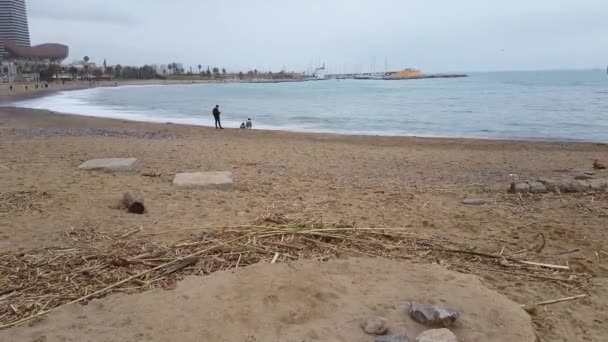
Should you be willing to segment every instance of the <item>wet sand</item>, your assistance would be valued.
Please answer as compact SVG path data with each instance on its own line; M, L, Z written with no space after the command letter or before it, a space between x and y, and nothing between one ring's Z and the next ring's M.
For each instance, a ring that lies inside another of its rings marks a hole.
M608 333L608 255L606 221L608 214L608 197L606 193L574 194L512 195L505 192L512 180L540 177L571 177L591 169L593 158L608 162L608 148L605 144L358 136L229 129L221 131L204 127L133 122L60 114L28 109L0 108L0 187L3 196L0 204L0 252L62 244L61 233L73 227L94 227L101 231L122 231L141 226L147 233L201 226L245 225L268 213L279 214L295 219L316 219L327 223L348 222L360 227L407 227L413 234L437 236L466 244L473 250L568 266L591 277L593 286L578 288L554 282L479 269L467 271L480 276L484 284L518 303L534 302L589 292L592 298L547 306L532 317L537 334L545 341L602 341ZM232 171L237 180L232 190L176 190L171 184L173 173L199 171ZM139 173L116 174L80 171L76 167L85 160L105 157L137 157L142 165ZM149 212L142 216L134 216L113 208L123 191L140 190L148 199ZM483 198L489 203L481 206L466 206L459 203L466 198ZM547 245L538 252L540 231L545 235ZM184 237L176 233L158 237L169 241ZM16 199L13 195L26 190L36 195ZM608 171L596 171L596 177L608 177ZM162 177L146 177L141 173L159 173Z

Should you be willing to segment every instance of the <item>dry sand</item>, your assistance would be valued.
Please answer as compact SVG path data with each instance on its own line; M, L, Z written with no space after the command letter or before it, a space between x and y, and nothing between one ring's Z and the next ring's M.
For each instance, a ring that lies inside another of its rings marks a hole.
M380 315L390 319L390 333L406 331L412 339L426 329L408 316L409 300L422 300L443 306L460 308L461 315L457 325L451 329L462 342L534 342L536 338L528 314L507 298L488 289L475 277L448 271L440 266L415 265L376 259L351 259L347 261L315 262L298 262L290 264L259 264L232 272L218 272L206 277L187 277L173 291L155 290L134 295L116 295L84 305L71 306L53 314L51 318L30 327L25 326L0 333L0 337L15 341L202 341L233 342L274 341L297 342L321 341L368 342L374 340L359 328L360 321L371 315Z
M42 81L37 83L31 82L7 83L0 83L0 105L2 101L14 101L49 95L56 92L63 91L86 89L97 87L109 87L129 85L172 84L214 83L220 81L212 80L172 80L151 79L147 80L123 80L101 81L79 81L57 82L46 82ZM13 87L12 91L10 88L11 84ZM48 87L43 87L46 83Z
M608 253L605 223L608 216L608 194L580 194L510 195L505 192L511 179L544 176L559 178L570 177L590 169L593 158L608 162L608 147L602 144L525 142L479 140L346 136L259 131L223 130L167 124L151 124L54 114L44 111L0 108L0 251L8 251L62 244L61 233L71 228L93 227L101 231L122 231L142 226L147 233L183 228L248 224L267 213L281 214L296 219L317 219L327 222L349 222L361 227L404 227L421 236L436 236L466 244L474 250L538 261L564 265L593 277L592 286L581 288L567 284L482 269L465 270L479 275L485 285L518 303L534 302L588 292L591 298L547 306L532 317L535 330L542 341L604 341L608 333ZM232 190L177 190L169 183L175 172L231 170L238 179ZM76 167L85 160L105 157L138 157L144 172L161 173L163 177L147 177L139 173L115 174L81 171ZM143 216L131 215L112 208L125 190L142 190L148 202L149 212ZM153 298L173 295L148 292L137 296L144 305L157 308ZM414 262L439 263L448 268L462 270L432 254ZM484 198L489 204L481 206L465 206L459 203L463 198ZM73 310L86 310L77 306L61 312L56 322L52 314L44 324L61 324L59 318ZM540 244L539 231L545 235L547 243L540 253L535 252ZM183 237L185 232L158 236L171 241ZM25 332L19 329L3 331L0 337ZM188 284L207 281L189 279L180 289ZM599 170L597 176L607 177L608 173ZM82 333L75 322L74 334ZM353 271L352 278L364 276ZM359 319L350 316L343 321Z

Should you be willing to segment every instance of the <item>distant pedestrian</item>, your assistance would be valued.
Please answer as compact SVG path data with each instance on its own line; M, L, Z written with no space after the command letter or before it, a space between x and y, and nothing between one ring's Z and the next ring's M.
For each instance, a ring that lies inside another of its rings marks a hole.
M10 92L13 92L13 85L10 85L9 89L10 87Z
M246 127L245 122L242 122L240 126L240 129L246 129Z
M220 116L221 112L219 110L219 105L216 105L214 109L213 110L213 114L215 121L215 127L217 130L219 125L219 129L223 129L221 125Z
M248 118L247 122L246 123L246 128L248 129L252 129L252 123L251 118Z
M29 91L28 87L26 84L25 89L27 91Z

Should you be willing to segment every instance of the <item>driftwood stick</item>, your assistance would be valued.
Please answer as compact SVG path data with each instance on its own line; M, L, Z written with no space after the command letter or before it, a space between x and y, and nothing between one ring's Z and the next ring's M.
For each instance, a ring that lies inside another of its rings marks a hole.
M557 255L563 255L573 253L580 251L581 250L577 248L575 249L574 249L558 253L554 254Z
M557 265L542 263L526 261L517 261L517 262L528 265L531 265L543 267L557 269L566 270L570 270L570 267L568 266L561 265Z
M164 274L167 275L171 274L181 269L197 262L200 258L199 256L190 256L181 260L179 263L172 265L163 271Z
M123 198L122 202L128 212L132 213L141 214L145 213L145 208L143 196L138 193L134 193L126 192L123 194Z
M124 234L119 237L121 238L125 238L137 233L143 230L143 227L139 227Z
M273 257L271 261L271 264L277 263L276 262L278 259L280 255L280 253L276 252Z
M586 294L580 294L582 295L570 296L572 297L567 297L551 300L535 303L534 304L538 306L553 304L578 299L584 298L589 296Z
M535 249L536 253L541 253L544 248L546 244L546 242L545 237L543 233L539 233L536 237L541 237L542 239L542 243L536 250Z
M557 265L528 261L515 259L513 258L505 257L508 261L516 262L528 265L539 266L549 268L565 270L570 270L569 266ZM504 256L490 254L486 253L470 251L438 248L434 248L437 250L452 253L467 254L484 257L491 258L499 259Z

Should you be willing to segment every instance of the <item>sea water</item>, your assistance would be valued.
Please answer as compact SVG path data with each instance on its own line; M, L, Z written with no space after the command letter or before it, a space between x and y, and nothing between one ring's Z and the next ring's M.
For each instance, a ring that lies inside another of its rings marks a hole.
M347 134L483 138L541 140L571 140L608 142L608 78L604 70L577 70L573 71L541 71L473 73L467 78L388 81L380 80L330 80L271 84L237 83L131 86L123 86L61 92L50 96L18 102L11 105L93 116L155 122L169 122L213 126L211 110L216 104L220 105L224 127L237 128L241 123L251 117L255 128L304 132L317 132Z

